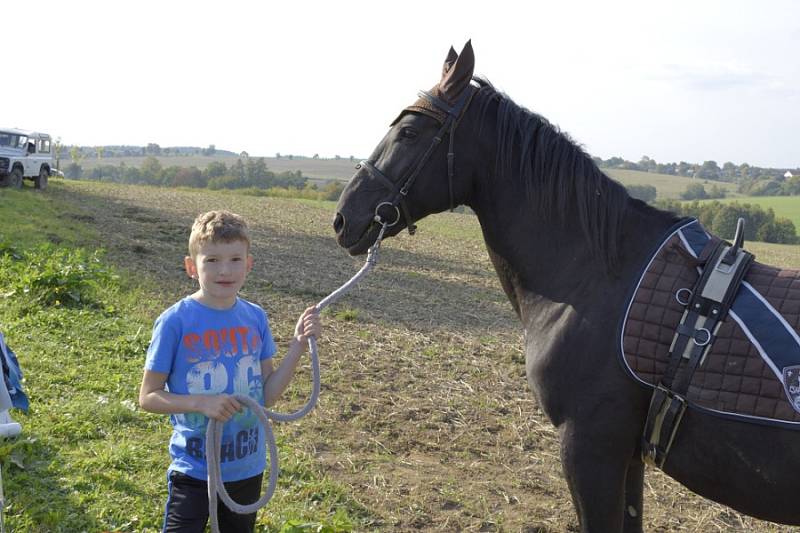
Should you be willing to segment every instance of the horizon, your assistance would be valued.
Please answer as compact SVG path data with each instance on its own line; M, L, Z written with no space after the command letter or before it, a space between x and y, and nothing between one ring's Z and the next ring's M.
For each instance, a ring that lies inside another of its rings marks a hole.
M102 158L96 160L119 159L130 157L162 157L166 158L177 157L221 157L240 158L243 151L248 153L246 157L253 158L276 159L287 159L292 158L348 161L352 157L356 162L365 158L354 154L343 155L339 154L328 156L317 154L294 154L278 152L272 155L264 154L251 154L245 150L238 151L215 146L216 153L222 151L231 155L183 154L159 154L125 155L121 156L104 154ZM745 164L751 167L776 170L800 170L800 165L796 167L762 167L745 161L719 161L705 159L701 161L688 161L684 159L675 161L660 161L650 158L660 164L673 164L686 163L700 166L707 161L713 161L721 167L725 162L730 162L738 166ZM76 146L83 149L92 150L99 147L106 148L145 148L147 145L64 145L65 148ZM194 149L201 150L209 147L186 145L162 146L158 143L154 143L162 150L169 149ZM627 162L638 163L638 160L623 159ZM602 160L605 161L617 156L612 155ZM68 154L64 153L62 159L67 158Z
M31 39L22 23L7 28L9 42L21 42L22 72L33 67L53 83L4 84L0 92L5 103L16 97L26 103L4 109L3 126L47 132L67 145L194 146L260 154L318 154L325 159L371 153L396 114L415 99L416 92L436 84L449 46L459 50L471 37L476 57L476 74L485 77L517 103L550 120L594 157L639 161L645 155L659 162L732 162L766 168L799 168L800 156L795 137L800 119L800 67L794 55L800 47L800 4L785 0L762 4L714 0L697 5L687 0L656 6L625 0L602 5L580 1L518 5L501 0L488 12L479 2L462 2L455 13L443 5L413 1L402 6L376 5L357 0L340 3L308 2L301 5L255 4L234 0L221 9L216 3L179 1L163 5L151 0L106 5L102 11L88 1L68 4L45 0L37 10L37 26L50 39ZM23 3L6 5L7 20L23 20L31 15ZM386 29L390 19L396 33Z

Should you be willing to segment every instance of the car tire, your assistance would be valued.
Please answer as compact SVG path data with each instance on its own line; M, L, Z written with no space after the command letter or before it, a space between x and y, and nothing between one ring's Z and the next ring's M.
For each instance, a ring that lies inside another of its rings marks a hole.
M0 180L0 186L5 187L18 189L22 187L23 176L22 171L18 168L14 168L10 173Z
M46 188L48 183L48 179L50 175L50 170L46 167L42 167L38 177L34 178L34 185L36 189L42 190Z

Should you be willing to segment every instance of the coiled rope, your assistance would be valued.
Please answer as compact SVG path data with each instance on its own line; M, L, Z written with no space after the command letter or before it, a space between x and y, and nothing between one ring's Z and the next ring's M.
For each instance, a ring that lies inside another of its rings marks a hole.
M279 473L277 445L269 419L282 422L298 420L310 412L316 405L320 391L320 371L316 339L311 336L308 341L312 371L312 391L308 402L298 410L292 413L278 413L267 409L248 396L236 394L235 398L254 412L264 428L270 468L268 486L259 500L251 504L239 504L231 498L224 486L220 469L222 437L224 423L209 418L205 440L208 481L209 520L212 533L219 533L217 510L217 495L231 511L241 514L250 514L265 506L272 497L276 488ZM369 249L364 266L348 281L314 306L318 313L345 295L376 265L381 241L388 224L376 218L382 225L375 243Z

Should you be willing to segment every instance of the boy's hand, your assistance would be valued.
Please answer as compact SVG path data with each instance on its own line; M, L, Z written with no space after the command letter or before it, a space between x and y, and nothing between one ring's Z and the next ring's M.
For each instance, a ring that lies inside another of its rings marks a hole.
M305 310L298 320L295 330L294 335L297 340L302 343L306 342L309 337L319 337L321 333L321 319L319 313L313 305Z
M228 421L234 414L242 409L242 405L235 397L225 394L217 395L198 395L200 412L209 418L211 418L223 423Z

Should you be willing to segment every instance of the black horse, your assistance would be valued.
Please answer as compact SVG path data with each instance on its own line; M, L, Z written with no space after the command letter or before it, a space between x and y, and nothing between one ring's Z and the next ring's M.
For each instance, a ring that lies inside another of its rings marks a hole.
M469 42L459 55L450 49L439 84L399 115L369 159L361 164L340 198L334 223L338 243L352 255L363 254L375 240L382 222L394 223L385 234L395 235L425 216L464 204L477 214L491 260L508 297L523 326L528 381L540 405L560 433L562 465L583 532L641 531L644 465L641 458L641 439L652 391L631 380L618 361L619 329L627 300L654 246L681 219L629 197L623 187L603 174L580 147L542 117L519 106L482 79L473 80L474 56ZM757 518L788 524L800 524L797 481L800 477L800 433L784 427L748 423L689 408L685 413L663 471L699 494Z

